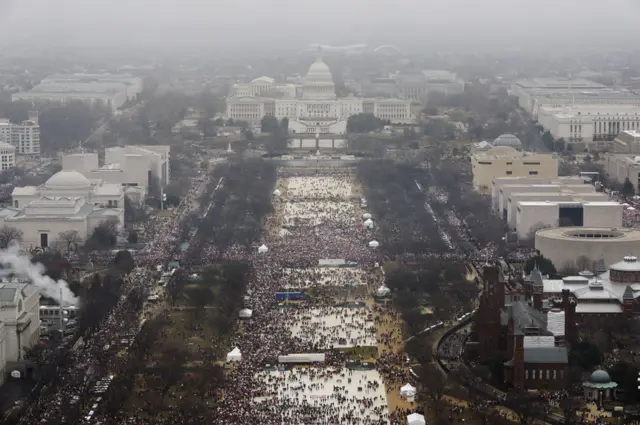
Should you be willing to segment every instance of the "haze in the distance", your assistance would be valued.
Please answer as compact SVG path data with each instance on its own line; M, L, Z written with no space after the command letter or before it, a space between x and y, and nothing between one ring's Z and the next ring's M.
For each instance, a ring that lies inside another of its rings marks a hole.
M124 45L139 46L165 44L199 44L218 47L247 47L264 45L299 46L308 43L394 43L415 47L430 47L460 45L483 48L498 47L540 46L562 44L568 46L631 45L640 39L640 3L636 0L611 0L605 3L593 0L324 0L214 0L0 0L0 42L4 44L25 42L46 45Z

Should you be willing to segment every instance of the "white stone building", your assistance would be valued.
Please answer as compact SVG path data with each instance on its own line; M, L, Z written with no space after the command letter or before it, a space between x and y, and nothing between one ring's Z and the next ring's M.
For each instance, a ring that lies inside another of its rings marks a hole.
M640 105L640 95L632 92L612 89L595 82L583 79L534 78L515 81L511 86L510 93L518 98L519 106L537 118L540 107L559 108L574 105Z
M318 58L311 66L301 85L285 84L278 84L271 78L261 77L248 84L237 84L233 86L227 102L226 116L235 120L244 120L254 124L259 123L264 116L274 116L279 119L289 118L289 132L294 133L319 133L344 134L346 130L346 121L350 116L361 113L372 113L380 119L389 120L393 123L412 123L410 101L398 99L368 99L351 97L337 98L332 73L322 59Z
M532 233L544 227L581 227L604 228L622 228L622 220L623 206L617 202L605 201L588 202L582 201L519 201L516 208L516 231L519 238L526 239L530 237Z
M119 184L111 184L96 180L91 181L78 172L72 171L61 171L50 178L45 184L38 186L16 187L12 194L13 206L0 209L0 228L4 225L21 230L23 234L22 245L26 248L36 247L47 248L59 242L61 232L76 231L80 241L86 240L97 226L106 221L114 221L121 227L124 223L124 188Z
M8 143L2 142L0 140L0 170L4 171L15 167L15 160L16 148L12 145Z
M34 285L27 283L0 283L0 369L3 365L2 360L4 355L5 363L15 363L23 360L26 351L39 342L39 336L40 320L39 316L40 298L39 292ZM4 338L2 334L2 323L4 327Z
M7 119L0 119L0 142L4 142L13 145L16 149L15 153L23 155L40 155L40 129L38 121L38 113L35 111L30 111L28 119L19 124L12 123Z
M114 112L129 100L135 99L138 94L142 92L142 79L129 74L92 74L78 73L76 74L56 74L43 79L41 83L26 92L15 93L11 96L13 101L23 100L33 102L51 101L66 102L74 100L86 102L92 104L101 104L109 108Z
M586 145L596 145L600 144L604 146L610 144L621 131L640 131L640 100L637 104L582 104L571 106L558 107L554 106L543 106L539 108L538 117L538 123L556 139L561 138L570 143L582 143Z
M170 180L169 160L170 156L170 146L141 146L133 145L124 147L106 148L105 153L105 164L100 167L97 153L79 153L63 155L62 160L62 167L64 171L75 171L83 175L90 180L99 180L109 184L115 184L123 186L127 195L138 202L142 201L149 191L150 177L156 178L162 186L166 186Z
M527 177L548 178L557 177L558 173L558 159L552 154L521 152L509 146L498 146L485 151L474 153L471 157L474 190L487 194L491 192L494 179L498 177Z

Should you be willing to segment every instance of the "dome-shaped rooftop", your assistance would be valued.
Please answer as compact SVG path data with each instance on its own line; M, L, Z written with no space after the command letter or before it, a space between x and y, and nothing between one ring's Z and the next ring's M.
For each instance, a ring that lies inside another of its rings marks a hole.
M497 147L498 146L508 146L519 149L523 146L519 138L512 134L503 134L494 140L493 145Z
M333 83L333 77L331 72L329 68L326 64L321 57L318 57L315 62L311 65L305 78L305 83Z
M87 189L91 186L91 182L84 176L80 173L75 171L60 171L52 176L46 181L45 186L47 189L62 190L74 190Z
M632 256L626 256L622 261L614 264L610 266L610 270L617 271L640 271L640 263L637 258L638 257Z
M589 381L593 383L602 384L606 384L611 382L611 379L609 374L604 370L599 369L599 370L594 371L591 375Z

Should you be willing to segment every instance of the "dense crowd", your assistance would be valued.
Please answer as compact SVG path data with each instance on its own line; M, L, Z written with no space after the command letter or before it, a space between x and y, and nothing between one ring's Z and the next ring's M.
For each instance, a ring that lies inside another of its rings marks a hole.
M155 217L144 224L144 233L147 243L144 249L136 253L136 262L138 267L135 272L126 278L121 288L121 296L99 329L91 335L87 335L82 343L74 350L69 352L68 357L58 370L57 379L50 388L43 389L40 398L33 402L21 417L20 424L55 424L64 423L64 419L73 411L73 405L80 405L79 401L87 396L91 389L88 385L96 380L94 374L113 365L113 351L108 348L119 345L118 336L127 324L126 317L135 317L139 312L134 310L129 298L130 292L139 291L141 297L147 297L158 264L163 264L170 259L175 247L178 225L183 217L197 206L196 201L201 187L193 187L182 201L169 215Z

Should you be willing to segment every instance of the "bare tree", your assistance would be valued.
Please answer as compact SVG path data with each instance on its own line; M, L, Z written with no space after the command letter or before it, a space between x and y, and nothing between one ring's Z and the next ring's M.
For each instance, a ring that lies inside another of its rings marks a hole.
M580 418L577 414L580 408L582 403L576 399L568 398L560 401L560 406L563 412L564 418L564 425L575 425L580 422Z
M437 367L434 363L422 364L419 370L419 376L422 392L431 402L431 406L437 425L441 422L444 405L444 397L449 389L446 377L444 375Z
M512 410L518 418L521 425L532 425L534 422L537 416L544 413L543 404L537 399L531 395L526 390L516 389L512 389L507 395L505 401L505 406Z
M82 240L79 234L76 230L69 230L58 233L58 239L66 251L69 252L76 250L78 246L82 241Z
M0 249L6 249L10 245L15 242L22 242L23 238L23 232L19 229L11 227L4 225L0 230Z
M593 263L587 256L581 255L583 256L579 256L576 260L576 264L577 268L581 271L587 270L591 270L593 265Z

